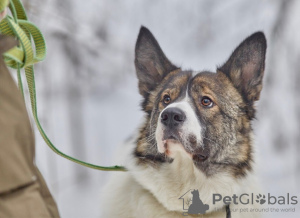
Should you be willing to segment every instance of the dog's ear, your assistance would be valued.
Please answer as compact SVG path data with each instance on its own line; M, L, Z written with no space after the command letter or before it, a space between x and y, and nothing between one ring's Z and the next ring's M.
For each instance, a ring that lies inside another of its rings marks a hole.
M229 59L222 67L218 68L218 74L221 70L221 72L226 74L231 81L235 87L241 94L245 101L246 101L247 105L252 106L254 102L259 99L260 94L262 87L262 81L264 72L265 64L265 57L267 44L266 43L266 39L263 32L257 32L245 39L234 51Z
M142 26L140 30L136 44L135 51L135 63L136 71L139 82L139 93L145 97L149 95L147 94L152 91L161 81L168 73L176 69L177 69L167 58L161 49L158 43L154 37L148 29Z

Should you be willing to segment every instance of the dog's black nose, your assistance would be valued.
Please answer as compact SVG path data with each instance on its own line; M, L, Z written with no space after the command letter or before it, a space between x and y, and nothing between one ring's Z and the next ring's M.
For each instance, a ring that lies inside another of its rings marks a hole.
M166 126L172 128L177 126L185 121L186 117L184 112L178 108L174 108L176 107L172 108L169 108L164 111L161 115L161 122Z

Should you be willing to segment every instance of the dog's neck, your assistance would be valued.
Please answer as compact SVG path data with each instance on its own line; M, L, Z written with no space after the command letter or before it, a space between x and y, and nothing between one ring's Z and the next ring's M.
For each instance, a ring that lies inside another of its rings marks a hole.
M222 201L212 204L212 200L213 194L220 194L223 196L231 196L234 194L239 194L247 192L249 187L245 182L249 182L249 175L242 179L237 179L226 173L219 173L215 176L207 177L196 167L189 156L181 152L177 152L172 163L161 163L157 165L149 164L135 164L138 162L136 158L131 158L131 162L128 166L130 172L139 184L141 184L145 189L149 190L164 207L171 211L175 211L182 212L182 201L179 199L183 194L192 189L198 189L199 191L200 198L204 204L209 204L209 208L208 213L226 207ZM185 196L186 200L192 196L191 194Z

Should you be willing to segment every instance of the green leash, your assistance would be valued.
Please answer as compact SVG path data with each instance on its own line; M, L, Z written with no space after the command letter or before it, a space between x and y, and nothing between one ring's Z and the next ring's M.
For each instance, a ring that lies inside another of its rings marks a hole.
M0 0L0 13L9 5L9 8L12 14L12 16L7 15L0 23L0 32L5 35L9 35L17 38L19 42L19 46L11 49L3 55L5 61L8 66L14 69L17 69L18 77L18 85L24 98L23 86L21 76L21 68L25 68L25 73L30 96L32 112L35 122L40 133L47 145L57 154L69 160L81 165L98 170L109 171L126 171L126 168L122 166L113 166L107 167L91 164L77 159L63 153L55 147L46 134L42 127L38 118L37 111L36 94L34 72L34 64L45 59L46 53L46 45L45 40L41 32L34 24L27 20L27 16L23 6L20 0ZM32 41L34 44L35 50L33 50Z

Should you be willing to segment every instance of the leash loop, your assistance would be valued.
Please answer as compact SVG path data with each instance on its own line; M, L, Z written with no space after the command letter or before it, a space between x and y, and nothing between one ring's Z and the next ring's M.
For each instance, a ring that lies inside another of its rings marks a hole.
M19 87L24 99L24 94L21 73L21 69L25 68L25 74L30 97L32 113L36 124L39 131L44 140L51 150L57 154L69 160L81 165L91 168L104 171L126 171L125 167L116 165L107 167L96 165L79 160L64 153L57 149L50 140L43 129L38 118L36 96L36 91L33 65L45 59L46 55L46 45L45 40L41 32L34 24L27 20L27 16L24 8L20 0L0 0L0 12L4 11L9 3L9 8L12 14L12 17L8 15L0 21L0 33L6 35L12 36L18 39L19 43L19 46L13 48L3 54L6 65L14 69L17 69ZM33 48L32 41L34 44L34 51Z

